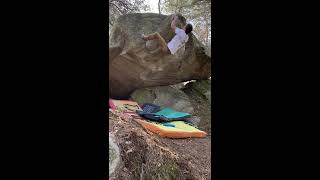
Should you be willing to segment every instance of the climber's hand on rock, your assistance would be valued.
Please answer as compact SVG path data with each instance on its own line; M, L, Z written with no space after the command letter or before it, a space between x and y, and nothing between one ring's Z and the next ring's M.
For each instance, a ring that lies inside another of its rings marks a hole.
M171 19L172 21L177 19L178 18L176 14L173 14Z

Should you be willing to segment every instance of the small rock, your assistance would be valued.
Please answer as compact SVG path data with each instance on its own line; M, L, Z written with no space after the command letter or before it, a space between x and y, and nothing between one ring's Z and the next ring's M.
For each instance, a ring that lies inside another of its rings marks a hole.
M199 125L201 119L199 118L201 117L194 116L193 117L187 118L186 117L185 121L194 125L197 126Z

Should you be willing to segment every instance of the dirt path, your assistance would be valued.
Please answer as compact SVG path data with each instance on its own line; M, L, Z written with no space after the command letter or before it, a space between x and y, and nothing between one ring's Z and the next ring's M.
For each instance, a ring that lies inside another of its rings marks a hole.
M195 170L198 170L198 173L203 175L206 179L211 179L211 138L212 137L208 136L205 138L201 138L179 139L172 139L162 138L161 140L169 147L180 154L181 154L186 157L185 161L190 161L195 167Z

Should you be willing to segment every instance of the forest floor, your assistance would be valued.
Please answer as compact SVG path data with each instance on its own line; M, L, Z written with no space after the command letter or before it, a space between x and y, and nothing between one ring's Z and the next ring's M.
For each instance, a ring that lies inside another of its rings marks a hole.
M147 131L141 126L133 120L125 119L109 112L109 132L114 136L117 143L119 145L121 157L121 163L113 175L112 179L135 179L145 180L150 179L168 179L166 180L175 179L188 179L207 180L211 179L211 131L206 138L169 139L161 137L151 132Z

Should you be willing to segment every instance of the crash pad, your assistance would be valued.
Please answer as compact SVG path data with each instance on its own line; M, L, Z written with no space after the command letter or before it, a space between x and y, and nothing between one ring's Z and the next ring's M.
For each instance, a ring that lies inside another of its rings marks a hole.
M143 111L137 111L137 112L140 116L148 119L154 121L159 122L159 123L172 121L179 120L183 120L186 118L192 117L191 116L189 113L181 112L176 111L170 108L165 108L155 113L151 113Z
M169 123L175 126L174 127L168 126L164 126L165 123L158 123L154 122L146 121L142 119L133 119L140 124L146 129L161 136L161 137L172 138L190 138L195 137L199 138L206 137L207 133L196 128L190 125L183 121L173 121Z
M128 100L121 100L109 99L109 104L110 108L114 110L118 108L124 108L126 111L135 112L138 110L142 110L140 106L139 106L137 102L132 101Z
M172 120L179 120L184 119L192 116L188 113L184 112L179 112L174 110L170 108L165 108L155 113L155 115L161 116L160 117L160 118L167 121Z
M161 107L154 104L148 103L144 103L146 104L143 104L141 108L142 108L144 112L149 113L155 113L159 111L160 111L161 108L159 108Z

